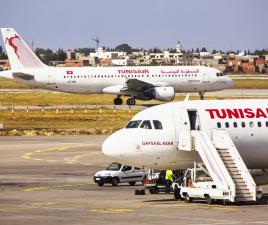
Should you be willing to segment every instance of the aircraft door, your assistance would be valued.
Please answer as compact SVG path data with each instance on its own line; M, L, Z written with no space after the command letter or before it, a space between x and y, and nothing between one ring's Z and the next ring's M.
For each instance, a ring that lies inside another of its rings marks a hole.
M203 84L206 85L206 84L210 83L209 74L208 73L204 73L203 76Z
M188 112L187 110L178 110L174 113L174 117L176 129L176 140L178 140L178 150L191 151L192 149L191 133L191 129Z
M48 84L55 84L55 75L53 73L49 73L48 80Z

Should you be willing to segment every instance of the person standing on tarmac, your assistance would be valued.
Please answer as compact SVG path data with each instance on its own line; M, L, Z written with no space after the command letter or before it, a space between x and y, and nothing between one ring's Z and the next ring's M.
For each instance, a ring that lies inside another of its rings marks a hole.
M173 177L174 178L172 170L166 170L165 180L166 184L166 192L167 194L170 193L171 186L173 181Z

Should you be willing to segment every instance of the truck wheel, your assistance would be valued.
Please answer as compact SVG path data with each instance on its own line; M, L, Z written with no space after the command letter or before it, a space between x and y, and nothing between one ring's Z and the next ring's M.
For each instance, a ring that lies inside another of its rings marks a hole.
M99 185L100 187L105 185L104 184L103 182L100 183L98 183L98 187Z
M157 192L159 191L155 188L157 187L150 187L149 190L150 194L159 194Z
M205 197L207 204L212 204L213 202L213 201L209 195L206 195Z
M194 199L188 196L190 195L186 194L185 197L185 202L187 203L191 203L193 200Z
M181 199L180 190L177 186L175 186L174 191L174 198L177 200Z
M119 181L118 178L116 178L116 177L112 179L112 186L118 186Z
M129 181L129 185L134 186L136 182L134 181L130 182Z

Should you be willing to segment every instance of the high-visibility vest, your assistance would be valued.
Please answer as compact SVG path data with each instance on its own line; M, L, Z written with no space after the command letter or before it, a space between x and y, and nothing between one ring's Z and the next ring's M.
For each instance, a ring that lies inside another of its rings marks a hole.
M166 174L165 179L168 180L173 181L173 174L172 170L166 170Z

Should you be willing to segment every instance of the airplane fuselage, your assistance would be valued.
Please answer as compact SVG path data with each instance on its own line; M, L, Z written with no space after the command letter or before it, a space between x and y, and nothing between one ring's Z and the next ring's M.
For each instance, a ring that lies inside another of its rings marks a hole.
M138 79L145 82L162 85L164 84L172 86L177 93L182 92L201 92L222 90L223 89L230 86L230 84L223 75L220 77L216 74L220 74L216 69L208 67L196 66L197 67L181 66L156 66L152 67L93 67L61 68L49 67L38 69L24 70L24 74L30 74L34 76L34 80L27 80L16 78L18 82L23 82L38 87L62 92L81 93L100 94L98 93L117 94L122 94L122 89L128 79ZM110 89L105 89L108 87L114 87Z
M194 151L186 151L178 150L179 140L183 141L183 134L197 129L202 131L211 137L214 129L223 129L227 131L247 166L250 168L268 168L268 162L267 158L268 154L268 107L267 100L212 100L210 101L191 101L170 103L153 107L145 110L139 113L132 118L133 123L116 132L106 139L103 145L103 152L108 156L120 162L136 166L142 166L150 168L167 169L165 168L178 169L185 169L193 166L194 156ZM141 127L145 120L149 121L150 129ZM162 129L156 129L154 122L159 121L162 125ZM139 126L135 125L135 121L140 121Z

